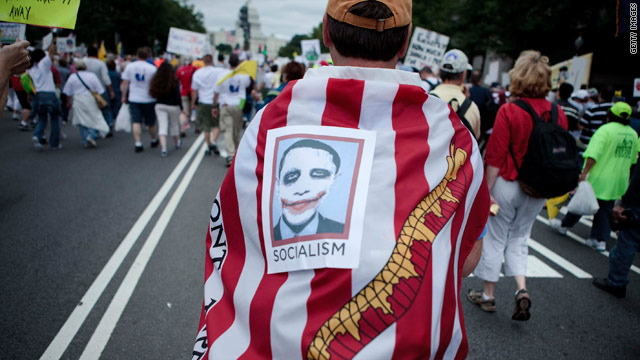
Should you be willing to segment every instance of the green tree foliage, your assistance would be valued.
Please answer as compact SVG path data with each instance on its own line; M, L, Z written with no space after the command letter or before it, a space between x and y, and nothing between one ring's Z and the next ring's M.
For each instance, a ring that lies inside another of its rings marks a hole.
M515 57L522 51L528 49L537 49L550 57L552 62L557 62L571 57L577 53L582 54L596 50L612 38L615 32L615 1L579 0L547 0L525 1L499 0L451 0L444 2L417 0L414 3L414 25L433 30L451 37L450 47L460 48L471 56L482 55L489 50ZM581 35L585 44L577 51L574 42Z
M108 50L115 51L116 45L115 33L119 34L126 53L134 53L139 46L153 46L157 39L160 48L165 49L170 26L198 32L206 32L203 22L203 14L199 12L185 0L111 0L107 1L93 0L82 0L78 14L75 32L78 43L85 43L89 45L103 41ZM28 38L34 40L39 39L47 33L48 29L30 27Z
M316 39L320 40L321 48L321 53L328 53L329 49L324 45L322 38L323 25L320 22L319 25L314 28L310 34L300 34L294 35L290 41L278 51L278 56L292 58L294 53L301 55L301 46L300 42L303 40Z
M233 50L231 45L227 44L219 44L216 46L216 50L225 55L230 55Z

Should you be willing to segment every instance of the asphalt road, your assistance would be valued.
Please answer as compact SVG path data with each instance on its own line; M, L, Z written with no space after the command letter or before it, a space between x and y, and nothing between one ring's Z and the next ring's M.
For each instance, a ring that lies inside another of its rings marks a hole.
M146 135L144 153L134 154L131 136L124 133L99 141L97 149L83 149L77 130L70 125L63 128L67 136L60 151L35 152L31 142L31 134L17 131L17 124L5 112L0 124L0 278L0 359L40 359L43 354L65 359L94 359L101 350L101 359L189 359L196 332L202 299L204 243L211 204L226 172L223 158L202 156L201 142L190 129L181 150L171 150L168 157L162 159L158 149L150 149ZM462 302L470 348L469 359L640 359L640 274L632 271L626 299L618 299L593 287L590 277L606 275L608 258L588 248L571 238L558 235L542 222L537 220L532 235L536 245L531 245L528 286L533 302L531 321L520 323L511 320L515 287L513 280L504 277L497 286L497 313L483 313L463 297L469 288L480 288L481 280L471 277L462 282ZM588 225L578 224L573 230L577 238L588 238Z

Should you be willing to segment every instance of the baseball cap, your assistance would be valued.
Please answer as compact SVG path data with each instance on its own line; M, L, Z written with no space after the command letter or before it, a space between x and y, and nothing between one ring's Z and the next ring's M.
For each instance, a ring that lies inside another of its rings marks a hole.
M589 98L589 93L588 91L584 89L580 89L580 90L574 92L571 96L572 98L576 98L584 100L588 98Z
M590 97L597 97L599 94L598 90L595 88L592 88L588 89L589 98Z
M631 116L632 112L631 106L628 104L624 102L616 102L610 109L611 113L616 116L622 118L627 119Z
M473 70L472 66L468 63L468 59L466 55L460 50L456 49L448 50L444 55L440 67L440 71L444 71L450 73L461 73L467 70Z
M406 26L410 24L412 19L412 0L376 0L387 6L393 14L393 16L385 19L372 19L356 15L348 11L354 6L363 2L367 2L371 0L329 0L327 6L327 14L337 21L343 22L357 27L374 30L381 32L389 29Z

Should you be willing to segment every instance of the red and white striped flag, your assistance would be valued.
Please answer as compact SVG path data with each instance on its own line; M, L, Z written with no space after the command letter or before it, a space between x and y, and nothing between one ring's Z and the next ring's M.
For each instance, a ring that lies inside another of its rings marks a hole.
M234 160L212 208L206 247L204 299L199 330L192 359L250 359L263 358L286 359L349 359L464 358L468 351L459 293L463 263L484 228L489 210L489 194L485 184L482 160L475 141L456 115L444 102L425 93L416 75L392 70L334 67L310 69L304 79L289 84L281 94L254 118L243 137ZM322 268L268 274L263 223L263 202L265 158L268 130L296 125L350 128L375 132L375 146L365 202L356 204L364 210L359 265L352 269Z

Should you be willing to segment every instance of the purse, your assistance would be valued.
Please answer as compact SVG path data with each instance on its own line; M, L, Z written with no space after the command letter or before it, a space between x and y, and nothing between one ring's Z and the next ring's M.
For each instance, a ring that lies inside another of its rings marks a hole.
M108 104L107 102L101 95L94 91L89 88L86 84L81 78L78 73L76 73L77 77L87 90L89 90L92 95L94 98L99 109L101 109L105 108Z

